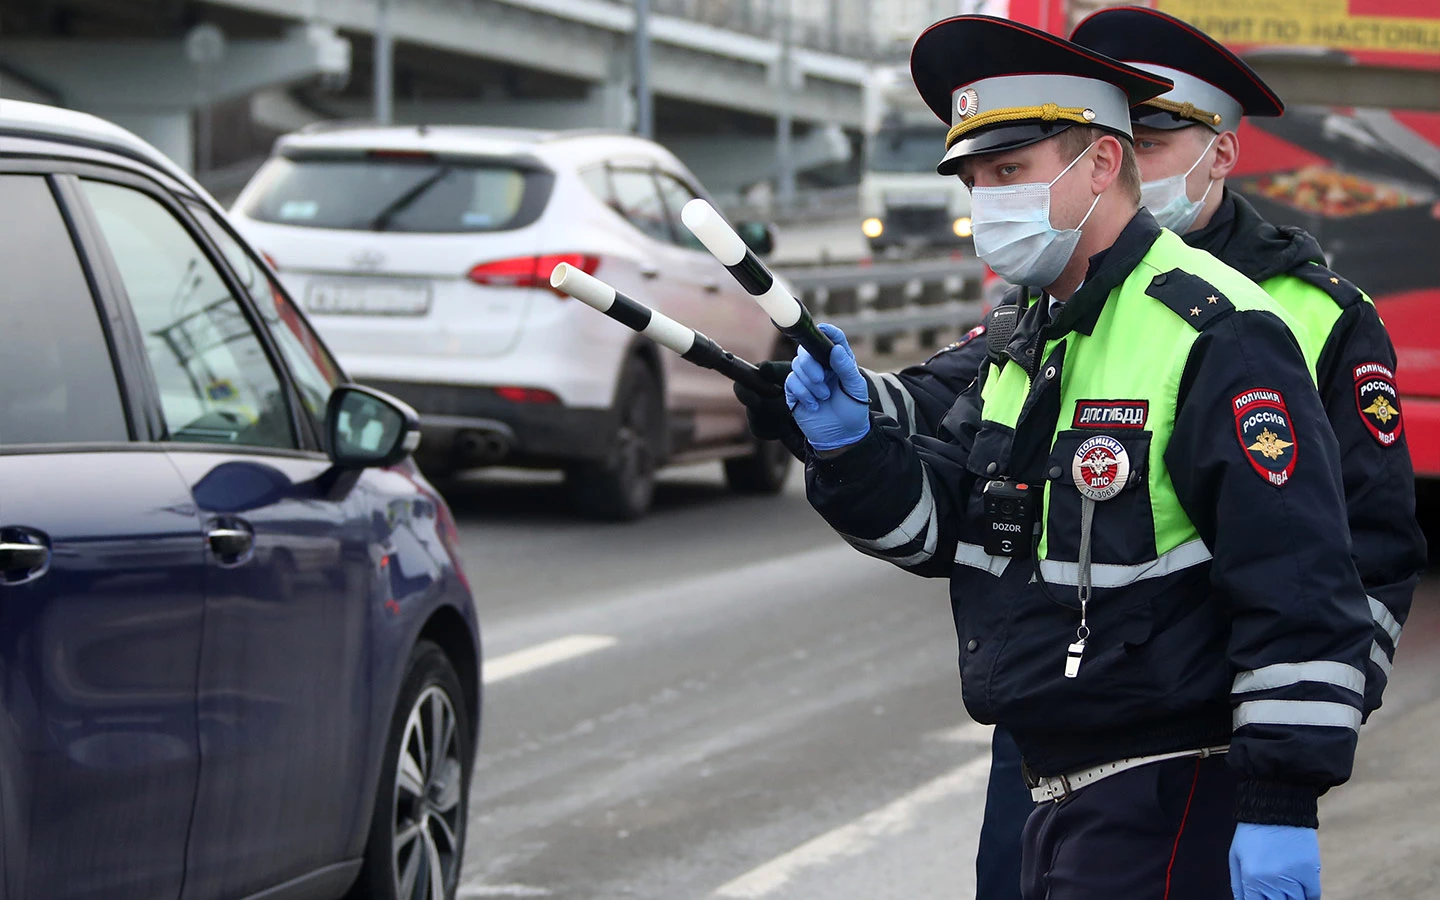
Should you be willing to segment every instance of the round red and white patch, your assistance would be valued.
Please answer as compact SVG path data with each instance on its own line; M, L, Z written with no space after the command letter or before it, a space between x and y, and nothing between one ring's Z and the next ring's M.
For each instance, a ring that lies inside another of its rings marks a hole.
M978 112L978 95L975 90L968 88L959 92L956 97L956 113L960 119L968 118Z
M1127 451L1119 441L1107 435L1097 435L1086 440L1077 448L1072 463L1072 475L1075 485L1082 495L1092 500L1101 501L1111 499L1123 489L1129 476L1131 467Z

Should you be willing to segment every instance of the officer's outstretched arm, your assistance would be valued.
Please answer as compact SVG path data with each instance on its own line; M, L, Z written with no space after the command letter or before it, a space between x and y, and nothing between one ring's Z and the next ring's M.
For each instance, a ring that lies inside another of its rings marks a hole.
M883 373L863 368L859 370L867 385L871 411L875 416L887 418L908 435L933 436L960 394L974 382L987 355L984 340L985 326L980 325L920 365L911 366L894 373ZM738 383L734 387L735 396L746 406L748 424L753 435L764 440L780 440L802 463L806 458L804 436L796 425L783 396L762 395ZM790 371L789 360L764 362L760 365L761 375L778 386L783 384Z
M957 341L934 355L922 364L907 367L895 373L879 373L866 369L860 371L869 384L872 411L894 420L907 435L937 436L940 423L962 393L974 383L986 358L985 325L978 325Z
M1236 815L1242 823L1316 827L1318 794L1349 778L1362 710L1366 666L1372 642L1372 619L1350 553L1337 445L1299 349L1285 324L1270 311L1236 311L1213 322L1195 340L1182 380L1175 428L1165 458L1180 501L1211 551L1214 601L1224 604L1229 620L1228 655L1236 674L1231 693L1234 731L1229 762L1241 774Z
M840 455L826 458L812 455L806 470L807 495L812 505L845 540L863 552L925 577L948 577L953 571L958 529L974 479L964 466L969 452L963 437L944 433L939 437L909 436L893 421L876 416L867 435ZM969 421L962 413L974 407L978 421L978 387L972 386L955 403L957 415L949 421Z
M1375 624L1367 671L1365 709L1367 715L1380 706L1402 627L1407 620L1415 587L1426 564L1426 542L1415 517L1414 473L1404 431L1404 418L1395 382L1395 350L1373 304L1361 300L1348 307L1336 324L1320 357L1319 382L1328 417L1338 440L1355 562L1364 585Z

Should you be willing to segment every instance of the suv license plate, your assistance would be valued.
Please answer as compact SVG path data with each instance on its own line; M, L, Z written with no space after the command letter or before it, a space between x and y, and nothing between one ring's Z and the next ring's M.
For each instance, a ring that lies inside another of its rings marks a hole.
M379 284L375 283L359 284L332 282L312 282L307 288L306 309L317 314L352 314L386 316L418 316L427 313L431 304L431 290L429 285L418 283Z

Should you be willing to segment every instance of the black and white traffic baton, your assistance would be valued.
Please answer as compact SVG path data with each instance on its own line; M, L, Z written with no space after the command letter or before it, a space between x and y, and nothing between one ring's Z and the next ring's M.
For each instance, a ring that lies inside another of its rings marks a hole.
M686 203L681 212L681 220L715 258L719 260L766 313L779 332L804 347L814 359L828 369L834 342L818 328L807 308L789 292L718 212L706 200L695 198Z
M689 362L715 371L763 396L778 396L784 391L781 387L764 379L756 366L724 349L704 334L689 328L619 291L602 281L566 263L559 263L550 276L551 287L580 301L676 353Z

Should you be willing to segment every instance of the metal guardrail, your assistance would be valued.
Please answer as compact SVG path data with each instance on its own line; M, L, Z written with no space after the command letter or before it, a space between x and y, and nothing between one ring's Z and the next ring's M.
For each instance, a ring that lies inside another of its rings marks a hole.
M753 220L767 221L780 225L831 221L841 219L859 222L859 186L854 184L827 188L816 188L799 191L788 208L783 208L777 199L767 193L762 199L751 199L734 196L724 196L717 198L718 205L730 221Z
M985 266L976 259L965 259L783 268L777 271L818 319L833 323L870 351L882 355L905 349L936 350L979 322L983 308L982 281ZM896 346L913 343L913 349Z

